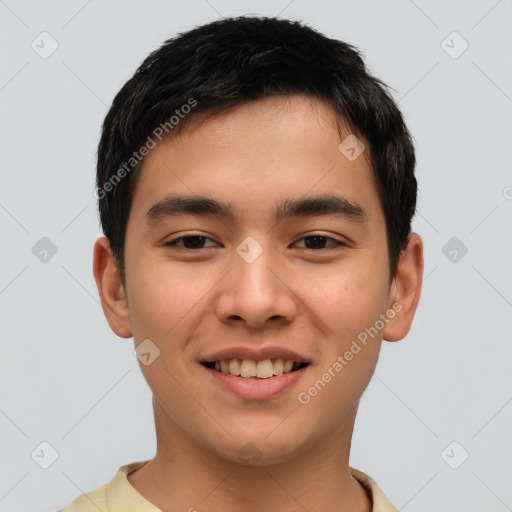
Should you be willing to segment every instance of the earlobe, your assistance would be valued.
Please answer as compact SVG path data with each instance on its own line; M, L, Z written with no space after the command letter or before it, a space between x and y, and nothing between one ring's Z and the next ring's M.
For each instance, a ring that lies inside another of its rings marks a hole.
M125 291L122 284L120 275L114 260L109 241L106 237L101 237L96 240L94 247L93 262L93 271L99 294L103 311L111 328L114 333L123 338L129 338L133 336L132 332L127 301Z
M383 339L387 341L398 341L404 338L410 330L420 297L421 293L424 266L423 259L423 243L421 237L415 233L411 233L408 240L408 244L401 254L396 275L390 288L388 311L394 311L394 315L383 330Z

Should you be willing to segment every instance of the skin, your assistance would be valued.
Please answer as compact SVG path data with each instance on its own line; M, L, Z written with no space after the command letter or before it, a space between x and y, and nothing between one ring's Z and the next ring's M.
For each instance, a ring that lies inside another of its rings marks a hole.
M334 112L323 102L299 95L257 100L205 119L192 120L182 134L158 146L146 157L132 203L125 243L126 289L122 285L107 238L98 238L94 250L94 271L103 309L113 331L122 338L134 337L136 346L149 337L161 353L150 365L139 365L152 391L157 440L157 455L127 479L145 498L165 512L191 509L228 512L242 509L248 511L371 511L371 504L359 482L349 472L349 451L357 408L377 362L382 339L395 342L408 334L420 296L423 267L423 240L413 232L400 260L397 273L390 285L385 219L366 154L350 162L337 148L349 129L340 134ZM256 348L272 345L283 346L306 356L311 365L299 380L277 397L265 400L245 400L220 388L198 361L213 350L246 344ZM362 205L369 219L365 226L336 216L294 217L275 223L272 208L284 199L334 192ZM169 193L200 194L230 203L237 213L236 221L189 215L165 218L151 228L144 217L151 206ZM298 393L308 389L343 354L360 333L396 304L402 309L306 406L297 401ZM249 235L262 246L263 253L249 265L234 250ZM164 246L180 236L208 236L202 249ZM256 446L261 458L252 466L243 465L236 454L248 442ZM347 244L339 247L327 239L328 249L307 248L305 236L323 235Z

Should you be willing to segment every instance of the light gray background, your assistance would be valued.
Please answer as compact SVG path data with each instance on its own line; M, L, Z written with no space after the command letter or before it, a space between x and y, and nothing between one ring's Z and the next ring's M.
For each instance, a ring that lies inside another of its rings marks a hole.
M95 154L101 125L113 97L148 53L174 34L223 16L246 14L279 15L306 22L326 34L359 46L371 70L391 86L415 138L418 158L419 208L412 228L424 238L426 263L423 293L412 330L404 341L384 344L376 374L361 402L350 463L373 477L400 511L512 511L512 388L511 384L512 252L512 127L512 0L468 2L386 1L364 2L246 1L28 1L0 0L1 67L0 182L1 263L0 282L0 511L56 511L81 493L107 483L121 465L152 456L156 448L150 394L133 353L133 340L121 340L111 332L101 310L92 273L92 247L100 233L94 195ZM45 30L58 42L58 49L45 60L30 47ZM43 237L48 237L59 251L44 264L31 249ZM469 250L454 262L441 251L450 238L457 237ZM56 461L45 471L31 458L32 451L50 457L45 440L59 453ZM455 30L470 46L456 59L465 42L456 36L446 39ZM470 457L455 470L463 459L464 449Z

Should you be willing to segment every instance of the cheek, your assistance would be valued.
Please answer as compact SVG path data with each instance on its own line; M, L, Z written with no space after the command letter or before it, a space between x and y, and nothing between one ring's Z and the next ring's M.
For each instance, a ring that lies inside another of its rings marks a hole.
M322 428L328 430L337 426L343 419L345 414L360 398L370 381L378 359L381 342L381 330L377 334L372 328L385 308L386 300L385 289L382 284L382 275L371 275L367 266L362 265L361 269L355 268L346 269L338 274L336 279L326 279L309 288L310 306L314 313L329 327L322 351L322 357L315 372L301 390L297 400L308 414L303 417L305 429L307 424L314 428L314 418L325 416L327 410L329 415Z
M316 275L314 280L307 280L303 292L312 311L330 328L328 335L336 340L340 349L366 327L373 325L383 311L387 304L386 281L381 268L370 263L361 261L356 264L341 266L337 268L326 269L325 276Z
M153 337L163 343L171 338L176 338L176 333L183 329L189 323L194 320L200 308L201 300L211 285L200 272L193 272L191 268L168 264L158 261L148 259L133 266L130 276L129 304L135 340Z
M136 271L131 273L130 314L134 320L132 324L135 344L138 345L148 338L154 345L149 345L149 351L158 355L146 365L141 357L139 364L142 373L153 393L165 408L167 415L177 421L179 416L176 411L190 410L190 393L197 394L198 390L187 388L188 392L183 389L183 383L187 382L188 374L183 361L191 355L187 352L190 335L199 321L199 316L203 315L201 298L211 286L205 280L189 270L145 258L143 265L140 261Z

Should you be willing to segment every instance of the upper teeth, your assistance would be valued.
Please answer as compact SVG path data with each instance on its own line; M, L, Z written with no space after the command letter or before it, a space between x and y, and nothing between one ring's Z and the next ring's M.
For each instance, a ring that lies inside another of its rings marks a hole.
M257 362L245 359L230 359L215 361L215 369L227 374L249 378L257 377L258 378L269 378L275 375L280 375L289 372L293 369L295 363L297 368L300 363L296 363L292 360L274 359L275 360L267 359Z

